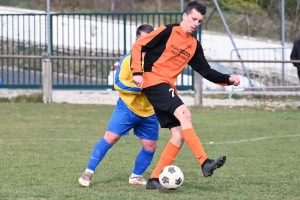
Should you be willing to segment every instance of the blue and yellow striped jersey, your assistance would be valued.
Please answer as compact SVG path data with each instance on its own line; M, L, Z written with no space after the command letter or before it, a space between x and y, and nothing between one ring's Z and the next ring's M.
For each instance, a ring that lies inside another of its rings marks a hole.
M131 60L131 52L122 57L119 63L116 73L115 77L114 88L119 91L119 96L132 112L141 117L148 117L154 114L154 110L152 106L145 95L141 92L141 88L137 87L132 81Z

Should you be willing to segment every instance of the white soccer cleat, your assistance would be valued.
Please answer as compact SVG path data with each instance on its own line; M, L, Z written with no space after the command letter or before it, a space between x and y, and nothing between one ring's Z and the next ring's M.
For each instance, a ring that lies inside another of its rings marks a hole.
M141 176L137 176L139 177L129 177L129 184L136 185L146 185L147 184L147 180L146 180Z
M85 187L89 187L91 179L92 179L92 176L93 174L89 172L84 172L79 179L79 183L80 185Z

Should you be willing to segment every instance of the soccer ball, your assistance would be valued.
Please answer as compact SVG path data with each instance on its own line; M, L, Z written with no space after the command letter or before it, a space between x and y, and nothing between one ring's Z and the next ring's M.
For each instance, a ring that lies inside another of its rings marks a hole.
M160 184L164 187L168 189L175 189L181 186L184 180L184 176L183 173L179 167L173 165L169 165L169 166L164 167L160 173L159 178Z

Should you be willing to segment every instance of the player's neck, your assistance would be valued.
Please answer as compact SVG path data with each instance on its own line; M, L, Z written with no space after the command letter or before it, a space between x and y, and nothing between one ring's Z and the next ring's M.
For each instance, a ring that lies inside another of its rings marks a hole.
M183 21L182 23L181 21L180 26L182 30L183 34L184 34L187 36L192 34L188 32L185 27Z

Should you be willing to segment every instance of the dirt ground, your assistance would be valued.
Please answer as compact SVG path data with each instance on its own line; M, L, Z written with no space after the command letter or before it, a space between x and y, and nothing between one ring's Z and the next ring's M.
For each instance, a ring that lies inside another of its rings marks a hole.
M81 91L77 90L52 90L52 101L56 103L64 103L62 102L73 104L101 104L116 105L118 97L118 91L103 90L99 91L93 90L86 91L86 90ZM205 107L226 106L227 107L242 106L251 107L262 106L266 109L274 110L280 108L291 107L295 109L300 109L300 101L289 99L282 101L267 99L262 100L256 99L220 99L202 98L202 106ZM0 89L0 98L12 98L21 95L27 95L41 93L41 90L16 90ZM181 92L179 95L183 101L187 106L195 106L195 102L194 97L192 92L185 93ZM291 93L289 94L283 94L286 95L300 95L297 93ZM274 95L280 95L279 93Z

